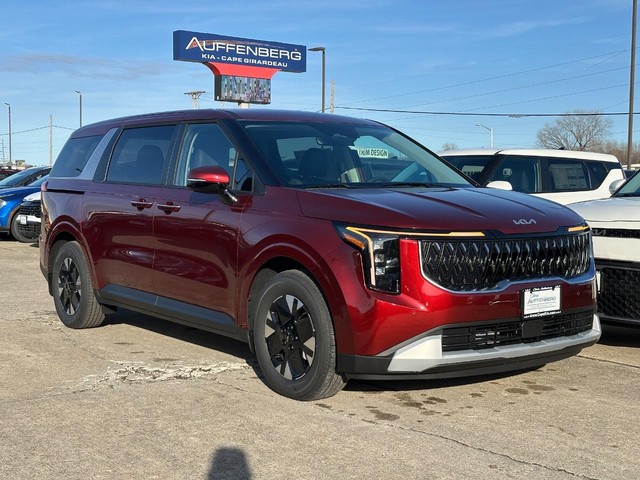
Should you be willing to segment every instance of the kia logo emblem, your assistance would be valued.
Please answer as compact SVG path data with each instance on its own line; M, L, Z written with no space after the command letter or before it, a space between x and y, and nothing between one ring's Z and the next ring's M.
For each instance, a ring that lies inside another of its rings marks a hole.
M519 220L513 219L513 223L517 225L525 225L536 224L537 222L533 219L528 220L524 219L517 219Z

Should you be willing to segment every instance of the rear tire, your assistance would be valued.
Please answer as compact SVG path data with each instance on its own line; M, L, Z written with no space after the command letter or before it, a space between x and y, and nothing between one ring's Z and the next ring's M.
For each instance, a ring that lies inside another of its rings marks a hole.
M52 276L52 289L55 307L60 319L66 327L77 329L96 327L102 323L105 317L101 307L97 300L94 292L89 268L83 250L77 242L71 241L65 243L58 249L53 263Z
M265 285L259 294L253 316L253 328L256 357L266 383L272 390L284 396L298 400L310 401L332 396L342 389L346 383L343 377L336 373L336 351L335 336L330 314L324 298L315 283L301 271L291 270L274 275Z

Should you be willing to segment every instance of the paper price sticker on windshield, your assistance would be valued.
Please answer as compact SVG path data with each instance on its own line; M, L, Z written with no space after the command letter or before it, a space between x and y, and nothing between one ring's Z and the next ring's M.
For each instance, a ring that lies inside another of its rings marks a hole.
M561 286L557 286L531 289L523 290L523 317L528 318L549 315L559 313L561 306Z

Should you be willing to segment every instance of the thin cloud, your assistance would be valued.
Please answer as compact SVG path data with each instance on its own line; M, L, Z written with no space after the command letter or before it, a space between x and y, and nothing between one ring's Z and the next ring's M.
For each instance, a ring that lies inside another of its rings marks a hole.
M93 57L89 57L59 54L50 54L43 53L6 57L0 64L0 72L40 75L45 74L49 76L58 74L77 77L106 79L113 80L129 80L164 74L167 70L166 64L160 64L156 62L127 61Z

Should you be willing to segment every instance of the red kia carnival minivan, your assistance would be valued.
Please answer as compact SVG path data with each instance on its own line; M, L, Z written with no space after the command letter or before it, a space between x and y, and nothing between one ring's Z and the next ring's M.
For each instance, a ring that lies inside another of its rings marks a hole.
M479 187L427 149L396 130L377 122L323 114L258 109L194 110L127 117L84 126L73 133L60 154L44 187L40 263L61 321L70 328L94 327L121 307L248 341L270 389L300 401L318 399L337 393L349 378L431 379L529 369L576 354L599 339L600 325L594 310L594 265L589 227L581 217L561 205L524 194Z

